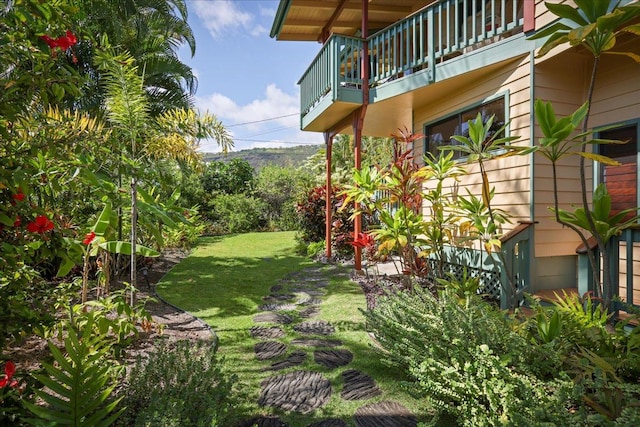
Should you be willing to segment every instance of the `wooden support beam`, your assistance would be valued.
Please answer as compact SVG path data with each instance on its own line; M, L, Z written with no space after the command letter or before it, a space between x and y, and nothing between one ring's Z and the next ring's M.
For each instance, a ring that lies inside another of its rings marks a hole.
M332 153L332 143L335 135L329 132L325 132L324 137L326 149L326 188L325 219L325 252L327 259L330 259L332 255L332 177L331 173Z

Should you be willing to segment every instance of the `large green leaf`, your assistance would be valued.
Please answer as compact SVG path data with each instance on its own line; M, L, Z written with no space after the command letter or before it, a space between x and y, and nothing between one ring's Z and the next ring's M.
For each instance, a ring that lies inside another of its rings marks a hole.
M579 10L571 6L564 4L556 4L547 2L545 4L548 10L550 11L560 18L567 19L581 26L585 26L590 23L580 14Z
M130 242L118 241L110 241L99 244L99 246L109 252L114 253L127 255L131 255L132 251L132 247ZM152 249L145 246L140 245L136 245L136 254L141 255L147 257L156 257L161 254L157 251Z
M591 160L596 161L609 166L617 166L621 164L621 163L613 159L606 156L594 153L586 152L579 152L575 154L577 154L583 157Z
M104 207L93 228L92 231L94 231L97 236L101 236L106 237L105 235L109 232L113 217L113 212L111 202L107 202Z
M68 332L64 342L64 354L52 341L48 344L56 364L43 363L46 374L37 374L33 375L46 387L36 391L36 396L46 403L45 407L25 401L25 406L41 420L45 420L57 425L67 425L77 427L88 425L106 427L113 423L123 410L115 411L120 398L107 403L116 385L105 359L109 347L104 344L104 337L92 333L93 324L91 317L82 330L80 339L73 326L68 328ZM112 384L107 386L108 381Z

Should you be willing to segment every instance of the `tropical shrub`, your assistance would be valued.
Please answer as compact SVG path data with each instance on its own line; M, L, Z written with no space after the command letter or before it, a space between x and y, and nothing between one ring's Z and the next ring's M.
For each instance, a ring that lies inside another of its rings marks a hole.
M123 403L127 409L116 425L123 426L198 426L207 427L224 425L230 402L230 395L234 378L226 374L222 367L222 360L216 355L216 347L209 342L193 342L184 340L173 344L163 343L145 360L139 357L132 370L126 386L122 391Z
M325 237L326 197L326 187L322 186L318 186L309 191L304 200L297 204L297 210L299 223L300 239L306 243L322 241ZM342 187L337 186L333 186L331 203L332 215L332 246L338 254L348 254L352 253L352 249L351 244L354 240L353 231L353 222L350 218L354 211L347 207L343 209L345 200L345 196L341 193ZM368 217L363 217L363 223L366 224Z
M266 224L266 219L264 214L266 209L266 203L257 198L243 194L220 194L211 200L209 205L211 209L210 216L213 222L217 224L220 230L224 230L227 233L237 233L260 230L264 228Z
M307 189L311 187L312 176L305 170L291 167L284 167L273 165L265 165L260 170L255 179L255 196L266 202L267 206L266 215L270 230L294 230L297 225L295 209L295 203Z
M78 328L71 319L64 342L64 353L50 340L49 347L55 363L43 363L45 373L33 375L44 387L34 393L47 406L41 406L31 402L25 402L25 406L40 420L35 424L110 426L124 409L115 410L121 398L114 399L110 398L117 384L116 378L120 373L120 369L110 356L110 341L102 334L96 334L92 316L88 314L86 323Z
M448 285L436 297L428 290L417 287L411 292L401 292L379 299L375 309L365 312L368 329L374 333L383 350L380 355L385 363L401 370L406 376L404 384L413 393L426 399L442 411L454 415L464 425L498 425L502 422L520 425L521 417L539 420L562 420L567 413L564 409L565 402L574 402L575 398L567 400L574 390L568 376L561 375L562 359L552 345L537 345L518 333L514 321L473 294L464 290L473 288L473 283L464 286Z

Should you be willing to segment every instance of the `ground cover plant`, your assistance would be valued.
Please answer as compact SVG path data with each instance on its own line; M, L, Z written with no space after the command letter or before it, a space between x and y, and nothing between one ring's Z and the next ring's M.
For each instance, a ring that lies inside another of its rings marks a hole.
M260 394L260 383L271 374L261 369L265 365L256 360L254 345L258 342L249 333L259 306L265 303L263 297L269 295L270 288L289 275L316 265L308 258L296 254L295 232L257 233L204 238L191 255L169 273L158 286L158 292L164 298L205 320L217 334L219 342L219 354L224 358L227 371L237 376L232 393L233 408L229 426L253 416L270 414L274 411L256 404ZM367 372L375 378L380 388L424 419L428 419L429 406L412 398L400 388L396 372L387 368L372 349L370 338L364 327L364 318L359 309L365 309L365 298L359 286L348 278L347 271L340 267L327 267L325 272L329 285L321 307L320 317L335 326L336 332L331 338L340 340L355 354L349 369L360 369ZM309 414L274 412L291 426L306 426L316 421L332 417L340 418L352 424L353 414L362 402L349 402L339 399L338 393L334 393L327 405ZM340 386L342 369L320 370L335 386ZM312 358L308 358L299 369L318 369ZM284 344L289 345L292 337L280 338ZM285 331L292 332L291 325L280 325Z

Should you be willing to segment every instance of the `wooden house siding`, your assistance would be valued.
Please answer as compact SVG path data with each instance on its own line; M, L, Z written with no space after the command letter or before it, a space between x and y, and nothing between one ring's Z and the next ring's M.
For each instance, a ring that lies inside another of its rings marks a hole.
M576 110L586 100L586 88L589 80L590 64L587 57L564 51L561 55L537 60L534 79L535 83L534 94L535 98L547 102L551 102L557 115L565 116ZM539 222L536 226L535 247L535 257L573 256L577 247L581 242L579 236L573 231L558 224L553 213L549 208L554 206L553 174L551 163L541 155L534 155L534 219ZM559 199L561 209L572 209L572 206L581 204L579 172L579 158L569 157L562 160L557 167ZM536 139L542 136L537 125L534 132ZM567 66L568 61L572 64L570 73ZM587 173L587 177L591 178L591 173Z
M507 103L508 119L510 123L509 134L521 136L516 144L528 146L530 142L530 56L526 55L518 61L507 64L496 72L481 79L474 80L447 98L441 98L427 106L414 111L414 132L422 134L425 125L438 121L456 112L504 94ZM516 225L518 220L527 220L531 219L530 208L530 156L515 156L509 158L486 162L487 172L492 185L497 189L493 203L494 207L508 211L513 217L513 224L506 224L504 231L509 231ZM466 189L477 195L481 194L480 175L476 164L466 164L469 175L461 177L459 195L466 196ZM424 145L422 144L417 148L424 153ZM425 206L425 213L428 214L428 207Z
M590 125L597 127L640 118L640 65L626 56L610 55L603 55L597 76ZM616 50L630 51L640 55L640 43L631 43L623 39L617 45Z

